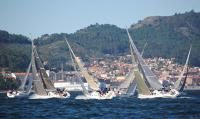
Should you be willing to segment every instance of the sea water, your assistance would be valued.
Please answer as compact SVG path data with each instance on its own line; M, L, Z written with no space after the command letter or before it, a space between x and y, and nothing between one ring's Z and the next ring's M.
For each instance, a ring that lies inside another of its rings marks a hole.
M70 118L78 118L76 119L84 118L88 119L89 118L97 119L100 118L104 118L108 119L113 118L159 118L164 119L162 118L183 119L193 118L200 119L200 91L188 91L183 95L177 98L173 99L164 99L160 98L154 99L138 99L135 97L131 97L115 98L111 100L78 100L74 99L77 93L72 93L72 97L68 99L45 99L41 100L21 99L8 99L5 95L1 94L0 99L0 118L4 119L11 118L15 119L20 118L28 119L37 118L51 119Z

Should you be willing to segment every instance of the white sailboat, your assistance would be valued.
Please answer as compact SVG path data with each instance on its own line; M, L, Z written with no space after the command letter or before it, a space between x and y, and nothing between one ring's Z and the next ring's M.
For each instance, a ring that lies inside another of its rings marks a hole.
M134 69L135 78L137 83L138 93L138 98L174 98L178 96L179 94L179 92L175 89L171 89L171 90L167 92L161 89L164 87L159 83L157 78L145 63L141 55L137 49L127 29L127 32L131 46L131 51L133 63Z
M80 75L82 75L86 80L90 87L92 91L89 91L84 88L83 83L80 79L80 81L83 89L83 93L84 95L77 96L76 99L111 99L116 96L114 91L110 90L104 93L101 93L98 80L96 79L88 73L87 69L86 69L80 59L77 57L76 56L73 51L68 41L67 40L66 38L65 40L66 42L70 51L72 57L72 61L74 58L74 60L78 66L80 71Z
M67 91L59 92L56 90L52 83L48 78L48 75L47 75L43 65L38 55L36 48L33 45L33 49L32 64L33 80L33 87L34 93L29 96L29 99L40 99L57 98L69 98L70 96L70 95Z

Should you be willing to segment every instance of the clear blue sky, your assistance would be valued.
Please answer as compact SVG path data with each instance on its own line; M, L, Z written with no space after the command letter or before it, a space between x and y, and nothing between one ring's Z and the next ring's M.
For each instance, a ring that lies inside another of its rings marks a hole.
M36 37L46 33L72 33L81 28L83 28L91 24L99 23L102 24L113 24L123 28L132 24L148 16L165 16L172 15L175 13L183 13L189 11L193 9L197 12L200 12L200 0L136 0L76 0L0 0L0 30L7 30L8 32L26 35L28 36L30 32L34 37Z

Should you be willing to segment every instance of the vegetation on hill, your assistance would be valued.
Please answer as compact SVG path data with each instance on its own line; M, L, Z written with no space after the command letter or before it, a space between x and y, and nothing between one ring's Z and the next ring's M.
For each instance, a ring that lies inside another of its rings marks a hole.
M190 11L183 14L176 14L172 16L158 16L148 17L140 21L136 24L131 25L129 31L136 45L140 52L146 41L148 44L144 53L144 57L161 57L168 58L175 57L179 63L184 63L191 43L193 46L191 57L190 64L194 66L200 66L200 23L200 13L195 13L194 11ZM63 62L65 68L72 68L70 58L69 51L64 39L66 37L71 45L76 55L86 60L91 58L102 57L106 55L104 54L109 54L113 56L120 55L130 54L129 49L129 44L127 34L125 29L122 29L114 25L105 24L101 25L95 24L82 29L81 29L74 33L70 34L63 33L59 34L43 35L35 40L35 44L41 58L44 62L48 64L46 67L49 68L60 68ZM23 70L27 67L30 60L30 41L28 41L26 37L19 35L8 34L7 32L1 30L0 36L1 47L3 47L0 51L1 56L0 59L0 67L7 67L13 70Z
M156 17L149 17L141 21L137 24L131 26L131 33L138 42L144 42L142 44L147 41L148 45L146 49L144 56L147 57L153 57L153 56L169 58L174 56L179 63L184 63L187 56L188 51L191 43L193 46L191 56L190 64L196 66L200 66L200 53L197 53L200 49L200 13L196 13L193 11L189 11L191 12L187 12L184 14L175 14L174 16Z
M176 14L172 16L162 16L148 17L140 21L136 24L131 25L129 31L136 45L140 52L143 47L146 41L148 43L143 57L161 57L168 58L175 57L178 63L184 63L191 43L193 46L191 57L190 64L194 66L200 66L200 53L197 52L200 50L200 23L199 25L200 17L200 13L195 13L194 11L190 11L183 14ZM44 60L48 60L50 64L54 63L54 68L57 61L57 67L62 62L66 61L70 58L67 47L64 40L64 37L67 37L72 46L72 47L77 55L83 58L103 57L105 54L118 55L128 54L129 52L128 38L125 29L121 29L114 25L105 24L103 25L95 24L91 25L72 34L59 34L45 35L37 39L36 42L39 48L39 51L42 55Z
M28 66L28 65L30 61L31 50L30 39L29 41L27 37L21 35L9 34L8 32L4 31L0 31L0 66L0 72L3 68L4 70L15 71L25 71Z

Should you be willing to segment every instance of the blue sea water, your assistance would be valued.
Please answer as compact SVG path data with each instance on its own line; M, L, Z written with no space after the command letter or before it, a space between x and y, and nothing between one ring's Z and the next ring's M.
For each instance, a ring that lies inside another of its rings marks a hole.
M5 95L1 94L0 99L0 118L4 119L11 118L15 119L20 118L26 119L39 118L47 119L74 118L80 119L81 118L90 118L95 119L104 118L108 119L113 118L152 118L152 119L156 118L161 119L165 118L180 119L185 119L192 118L200 119L200 91L189 91L191 92L186 92L186 94L180 97L173 99L138 99L134 97L126 98L117 98L110 100L75 100L74 97L76 94L69 99L53 99L41 100L19 99L8 99Z

